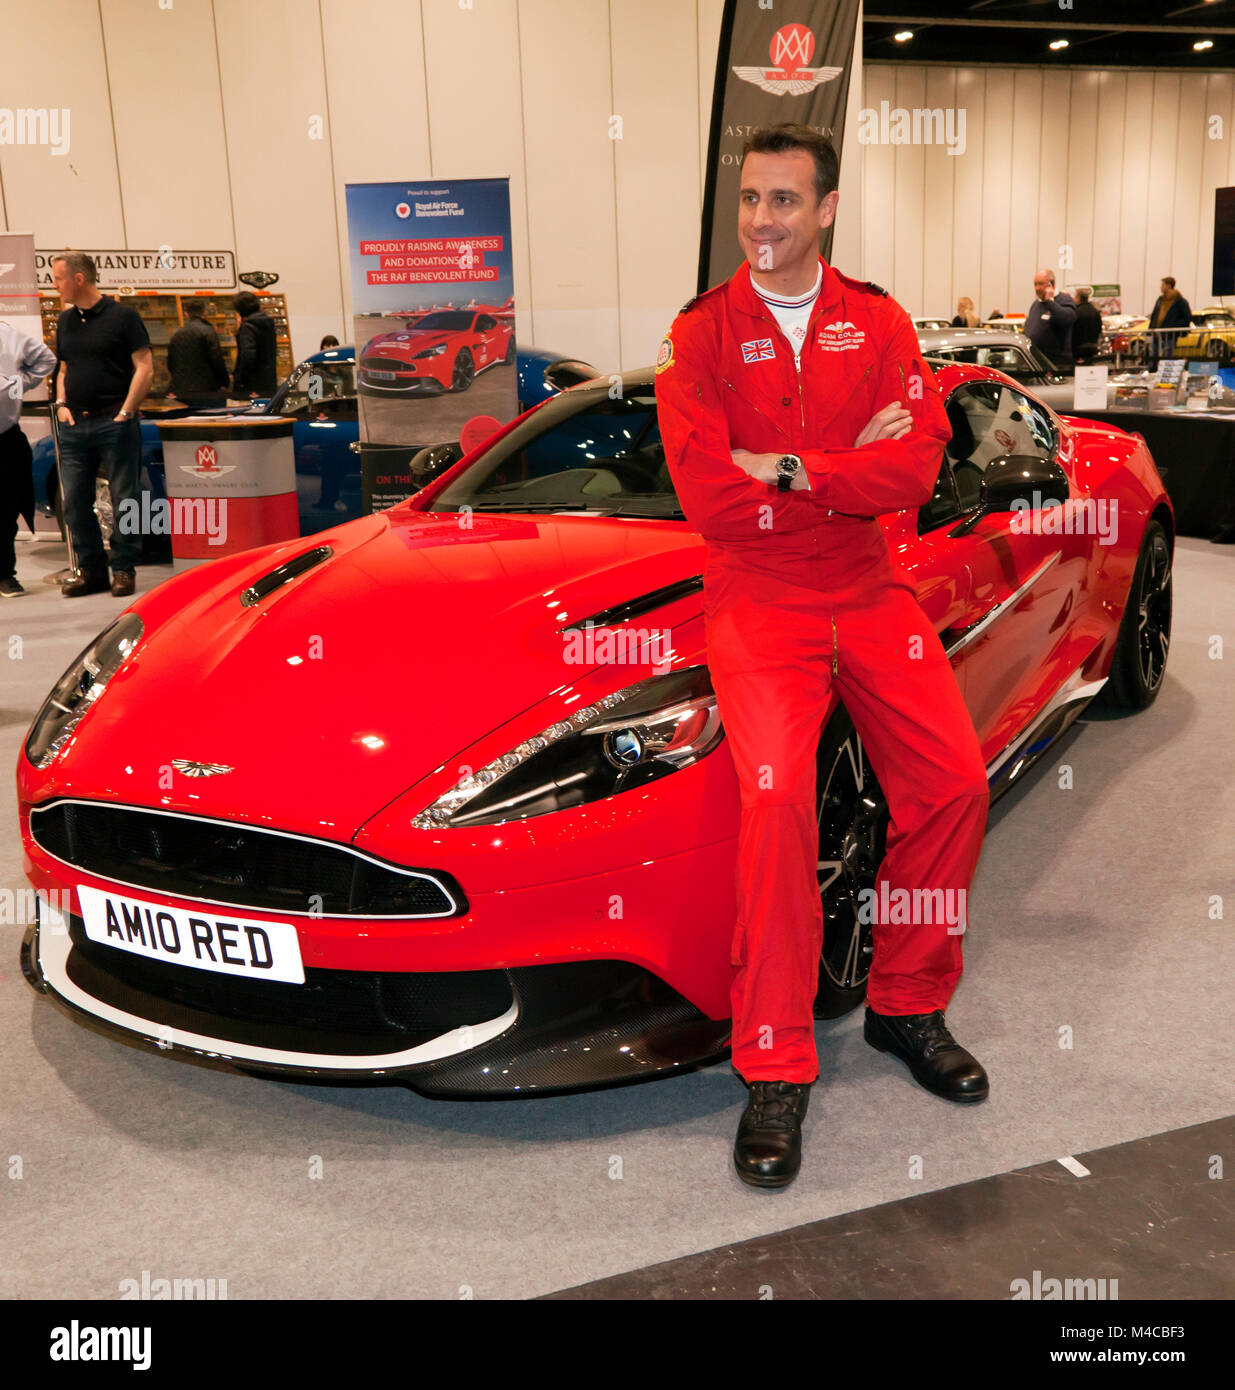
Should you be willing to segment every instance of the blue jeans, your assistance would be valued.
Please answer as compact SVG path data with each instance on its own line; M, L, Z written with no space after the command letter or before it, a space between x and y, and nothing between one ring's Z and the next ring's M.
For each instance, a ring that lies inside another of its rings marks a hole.
M74 425L59 425L60 456L64 517L72 538L76 565L82 575L93 577L106 576L107 560L94 507L96 478L100 465L109 484L115 520L111 540L112 571L133 571L141 554L141 533L121 524L122 503L128 500L133 505L124 511L140 517L139 483L141 463L140 421L136 418L119 423L106 416L79 418Z

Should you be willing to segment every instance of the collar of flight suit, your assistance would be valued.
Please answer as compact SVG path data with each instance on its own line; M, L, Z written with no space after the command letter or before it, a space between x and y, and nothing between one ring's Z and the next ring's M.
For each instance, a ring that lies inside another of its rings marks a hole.
M750 263L744 261L730 279L730 301L735 308L755 318L776 321L770 309L752 285ZM841 303L843 296L843 288L834 269L820 256L822 273L819 291L813 306L809 322L813 322L818 313Z

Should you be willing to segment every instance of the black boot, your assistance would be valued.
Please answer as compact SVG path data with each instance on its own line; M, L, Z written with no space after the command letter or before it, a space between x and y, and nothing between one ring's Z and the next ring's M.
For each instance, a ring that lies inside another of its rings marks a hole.
M899 1016L879 1015L867 1007L865 1013L864 1040L877 1050L890 1053L906 1063L916 1081L926 1089L944 1098L962 1103L983 1101L989 1093L989 1082L984 1069L970 1053L958 1045L946 1026L943 1010L930 1013Z
M749 1095L748 1104L739 1124L734 1149L734 1163L741 1180L754 1186L776 1188L787 1186L799 1172L801 1157L801 1124L807 1109L812 1083L797 1083L781 1081L752 1081L748 1087Z

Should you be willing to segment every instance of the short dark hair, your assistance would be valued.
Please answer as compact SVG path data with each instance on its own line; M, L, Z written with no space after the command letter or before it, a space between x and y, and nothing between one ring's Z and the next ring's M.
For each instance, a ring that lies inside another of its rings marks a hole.
M741 153L741 164L749 153L782 153L797 149L803 150L812 156L815 167L814 184L818 202L838 188L839 160L834 148L828 139L809 127L799 123L786 122L773 126L756 128L744 143Z
M66 250L65 252L53 255L51 263L58 261L64 262L70 274L81 273L89 284L97 284L97 268L94 259L86 253L78 251Z
M1077 296L1080 301L1086 303L1089 301L1091 293L1091 289L1083 287L1078 289Z
M261 306L259 298L252 291L246 290L238 293L233 299L233 308L242 318L246 318L259 311Z
M324 350L330 347L334 347L339 345L339 340L334 335L328 334L322 338L318 351Z
M201 301L194 300L185 302L184 307L185 314L190 317L204 317L205 313L205 304Z
M1169 288L1174 289L1176 286L1176 279L1172 276L1162 276L1162 283L1165 283Z

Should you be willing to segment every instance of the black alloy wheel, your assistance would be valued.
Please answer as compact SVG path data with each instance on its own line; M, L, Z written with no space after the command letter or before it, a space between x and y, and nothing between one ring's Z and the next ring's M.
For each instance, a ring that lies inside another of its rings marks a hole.
M513 363L516 358L516 347L514 335L512 334L508 341L506 351L503 359L504 363L509 364Z
M877 873L884 857L889 816L886 801L850 717L842 707L835 712L821 737L817 753L817 796L819 839L818 881L824 920L824 929L814 1016L821 1019L838 1018L863 1003L873 955L873 934L870 919Z
M1173 570L1170 547L1164 528L1158 521L1150 521L1145 532L1117 640L1108 681L1101 694L1099 703L1109 708L1144 709L1153 702L1162 687L1169 650L1172 621Z
M458 392L466 391L471 385L475 375L474 361L469 349L462 348L457 355L452 370L451 390Z

